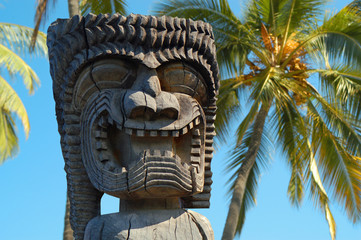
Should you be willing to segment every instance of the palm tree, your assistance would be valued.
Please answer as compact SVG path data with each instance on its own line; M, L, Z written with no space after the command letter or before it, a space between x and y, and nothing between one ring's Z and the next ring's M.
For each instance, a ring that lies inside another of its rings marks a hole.
M68 0L69 17L72 17L76 15L85 15L91 12L95 14L106 13L111 13L113 14L117 12L124 15L126 14L126 1L124 0ZM38 33L40 26L45 20L49 10L50 1L54 7L56 0L37 0L37 4L35 16L35 25L34 32L32 36L32 40L31 49L33 49ZM73 232L70 223L69 219L70 213L70 205L68 196L67 195L66 206L66 210L65 212L64 223L63 240L73 240Z
M33 94L35 89L40 83L38 76L36 74L31 68L19 55L26 55L26 52L30 44L30 41L33 29L23 26L7 23L0 23L0 70L2 74L0 77L0 165L7 159L15 156L18 150L18 139L16 131L15 116L20 119L24 129L26 137L29 135L30 127L28 116L25 108L20 98L15 91L3 76L5 70L10 77L20 76L30 94ZM46 34L39 32L39 37L35 45L35 53L37 54L46 55L47 51L46 44Z
M235 16L226 0L168 0L159 4L156 13L162 15L178 16L207 21L212 25L215 37L219 65L223 76L231 76L221 82L216 125L219 139L224 141L229 131L230 119L235 120L244 102L240 100L246 97L248 113L239 124L236 133L237 138L227 169L236 171L230 180L232 197L222 239L229 240L241 232L246 212L255 202L255 197L261 166L267 163L267 147L274 142L280 146L291 169L291 177L288 188L288 195L292 204L297 206L301 204L306 186L316 204L323 212L329 225L331 238L335 240L336 232L335 223L329 207L330 199L325 189L332 190L335 199L344 207L350 220L355 223L361 219L361 146L360 129L361 93L361 13L351 5L334 14L327 13L322 20L318 17L322 12L322 8L327 1L319 0L249 0L241 19Z

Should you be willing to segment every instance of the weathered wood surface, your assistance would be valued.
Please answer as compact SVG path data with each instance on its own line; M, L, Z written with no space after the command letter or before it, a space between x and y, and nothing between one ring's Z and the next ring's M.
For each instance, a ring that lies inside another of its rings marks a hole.
M88 232L89 239L214 239L208 221L198 214L169 208L209 208L212 177L210 166L213 150L214 124L216 109L216 97L219 86L215 44L211 26L204 22L181 18L145 16L132 14L127 17L117 15L90 14L84 17L76 16L70 19L59 19L49 27L47 44L49 49L50 70L53 80L54 97L68 184L70 206L70 220L75 240L83 240L86 226L92 219ZM100 201L104 193L121 199L120 213L100 217ZM132 214L123 201L133 201L127 206L136 208ZM142 206L151 207L157 206L159 210L141 209ZM139 205L132 202L143 200L148 204ZM162 205L159 199L163 199L168 204Z
M85 233L85 240L169 240L213 240L214 236L213 231L208 220L203 216L193 211L180 209L175 209L173 210L144 210L130 211L111 214L99 216L91 220L87 226Z

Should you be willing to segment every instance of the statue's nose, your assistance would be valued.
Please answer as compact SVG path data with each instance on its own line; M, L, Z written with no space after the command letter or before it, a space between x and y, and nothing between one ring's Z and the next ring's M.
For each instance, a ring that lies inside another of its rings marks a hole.
M155 120L158 116L162 116L167 118L176 120L178 118L180 109L179 103L176 97L172 93L166 92L162 92L160 82L157 73L155 69L150 69L144 66L140 66L137 73L137 77L131 89L127 90L124 102L124 106L126 117L131 119L140 118L145 120L149 120L151 119Z
M160 94L161 90L161 88L159 80L157 73L155 69L150 69L143 65L140 65L137 72L137 77L131 89L140 91L144 92L154 98Z

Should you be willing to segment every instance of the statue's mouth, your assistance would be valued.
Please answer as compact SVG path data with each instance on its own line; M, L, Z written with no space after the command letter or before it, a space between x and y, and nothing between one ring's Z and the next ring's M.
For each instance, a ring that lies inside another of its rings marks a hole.
M89 176L94 185L100 190L121 198L168 197L181 195L185 196L202 191L203 183L204 161L205 117L202 109L197 101L187 98L188 103L181 107L179 118L175 120L170 120L162 117L151 120L120 118L109 112L103 112L93 118L90 136L93 143L87 146L92 148L90 152L83 157L84 165L92 171ZM182 113L187 109L188 113Z

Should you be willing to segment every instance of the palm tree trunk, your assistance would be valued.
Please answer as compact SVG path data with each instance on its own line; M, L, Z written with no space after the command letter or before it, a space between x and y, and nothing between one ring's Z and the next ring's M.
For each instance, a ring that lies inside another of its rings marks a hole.
M64 220L64 225L63 240L73 240L73 231L70 225L69 217L70 213L70 203L68 195L67 194L66 209Z
M80 15L79 6L79 0L68 0L68 6L69 16L72 17L75 15Z
M235 184L232 199L230 204L228 213L222 237L222 240L233 240L235 235L236 229L238 223L239 215L245 191L245 188L249 174L256 160L257 155L260 145L265 122L270 106L266 106L262 104L261 108L258 113L255 120L254 125L254 133L250 141L249 148L244 161L241 166L236 181L235 179Z

